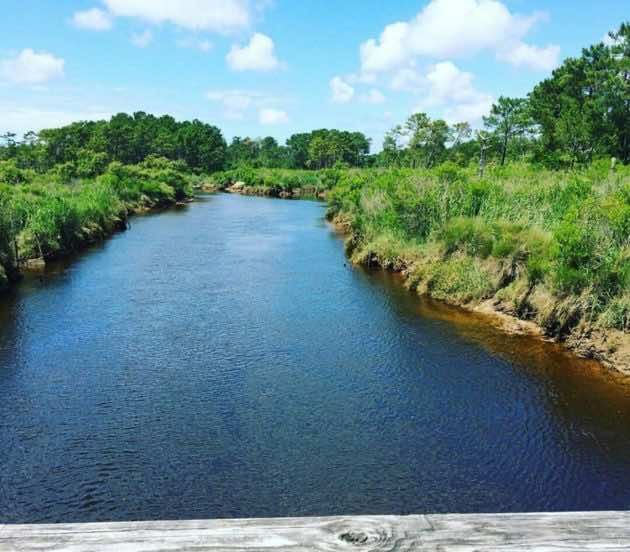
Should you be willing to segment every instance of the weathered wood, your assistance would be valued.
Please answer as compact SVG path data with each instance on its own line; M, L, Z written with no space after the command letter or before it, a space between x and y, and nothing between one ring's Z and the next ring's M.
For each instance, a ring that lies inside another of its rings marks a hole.
M196 551L223 552L280 551L284 552L389 551L544 551L630 551L630 512L588 512L582 513L492 514L458 515L372 516L190 521L172 521L39 525L0 525L0 552L56 551L89 552L169 552Z

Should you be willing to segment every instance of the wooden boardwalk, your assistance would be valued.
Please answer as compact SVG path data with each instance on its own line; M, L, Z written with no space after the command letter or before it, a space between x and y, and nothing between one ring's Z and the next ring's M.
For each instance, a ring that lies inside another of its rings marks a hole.
M184 521L166 521L41 525L0 525L0 552L48 551L167 552L183 551L270 552L403 551L563 551L630 551L630 512L586 512L582 513L564 513L380 516Z

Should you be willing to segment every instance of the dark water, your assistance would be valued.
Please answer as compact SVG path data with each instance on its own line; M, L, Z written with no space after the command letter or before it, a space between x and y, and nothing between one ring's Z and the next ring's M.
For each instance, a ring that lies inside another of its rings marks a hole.
M346 267L341 242L322 220L322 204L218 195L180 210L133 220L133 228L63 266L51 268L42 281L32 277L0 302L0 522L119 520L378 513L463 512L630 508L630 391L588 363L577 362L532 338L507 338L481 320L425 302L407 292L393 278Z

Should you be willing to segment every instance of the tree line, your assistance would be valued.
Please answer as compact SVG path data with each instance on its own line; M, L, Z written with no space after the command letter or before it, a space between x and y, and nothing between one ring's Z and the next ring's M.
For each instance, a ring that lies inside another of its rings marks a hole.
M0 137L0 160L11 160L0 166L0 180L19 181L19 170L55 171L64 179L93 177L104 172L109 163L137 164L151 155L185 163L191 171L202 173L245 167L259 168L318 169L337 167L395 167L430 168L449 160L462 166L477 163L481 174L489 161L502 165L512 160L528 161L551 168L563 168L587 164L597 158L606 157L630 164L630 23L624 23L606 40L584 49L579 57L568 59L524 98L499 97L483 121L483 128L474 129L466 122L450 124L441 119L431 119L426 113L415 113L386 134L381 152L370 154L370 139L360 132L326 129L294 134L281 146L274 137L234 137L228 145L217 127L197 120L180 122L167 115L158 117L142 112L115 115L109 121L79 122L60 128L27 133L21 141L9 132Z
M381 166L431 167L448 160L466 165L477 159L481 173L489 159L503 165L510 160L525 160L552 168L562 168L588 164L597 158L608 157L626 164L630 163L630 23L623 23L617 32L611 32L606 40L583 50L580 57L569 58L546 79L537 85L526 98L500 97L492 106L489 114L483 118L483 127L474 132L467 121L449 125L442 119L433 120L425 113L413 113L403 125L396 126L385 135L382 152L376 156L374 163Z

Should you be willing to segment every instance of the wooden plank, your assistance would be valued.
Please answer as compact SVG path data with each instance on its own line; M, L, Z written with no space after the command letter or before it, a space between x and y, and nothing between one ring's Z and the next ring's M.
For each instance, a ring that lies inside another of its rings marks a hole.
M370 516L221 520L198 520L44 525L0 525L0 552L58 551L73 552L170 552L193 551L225 552L278 551L284 552L389 551L532 551L630 551L630 512L588 512L576 513L440 515L416 516Z
M456 515L426 515L434 530L424 535L423 540L427 550L473 551L471 550L519 551L630 551L630 512L576 512L570 513L492 514Z

